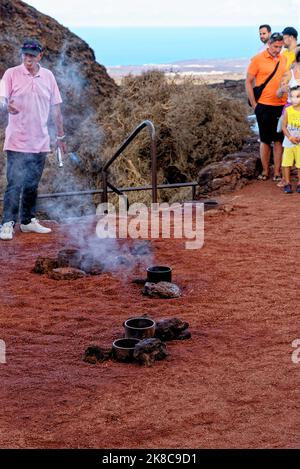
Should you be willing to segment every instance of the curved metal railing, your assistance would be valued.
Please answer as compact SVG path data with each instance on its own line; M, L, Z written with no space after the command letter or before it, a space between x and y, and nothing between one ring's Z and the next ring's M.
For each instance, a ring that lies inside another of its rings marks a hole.
M136 127L136 128L127 138L118 149L110 159L110 160L106 162L102 169L102 202L107 204L108 200L108 187L117 194L122 195L122 192L117 188L112 185L108 180L108 169L112 164L142 130L147 126L151 143L151 176L152 198L152 202L155 203L157 202L157 161L156 154L157 156L156 145L156 135L155 128L153 124L150 120L146 120Z

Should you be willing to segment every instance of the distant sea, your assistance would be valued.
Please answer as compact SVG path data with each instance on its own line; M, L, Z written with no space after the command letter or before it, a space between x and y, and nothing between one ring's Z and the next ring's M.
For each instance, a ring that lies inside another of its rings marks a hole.
M73 32L88 43L94 51L97 61L107 67L121 67L131 65L167 64L196 59L200 60L239 59L247 59L256 54L261 46L258 35L258 27L188 27L184 28L178 27L134 27L120 28L114 27L72 28ZM282 27L272 27L273 31L282 31Z

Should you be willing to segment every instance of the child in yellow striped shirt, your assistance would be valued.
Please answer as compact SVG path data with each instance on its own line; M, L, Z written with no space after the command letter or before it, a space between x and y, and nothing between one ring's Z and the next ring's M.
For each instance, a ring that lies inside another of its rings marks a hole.
M283 118L282 129L285 136L283 143L284 150L282 162L283 175L286 183L284 187L284 192L288 194L293 192L290 180L291 167L295 164L295 165L298 170L298 183L296 191L300 194L300 86L297 86L290 89L290 97L292 105L286 108Z

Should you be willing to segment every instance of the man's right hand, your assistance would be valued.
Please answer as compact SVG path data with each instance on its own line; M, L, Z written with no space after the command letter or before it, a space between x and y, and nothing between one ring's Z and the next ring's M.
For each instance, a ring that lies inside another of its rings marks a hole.
M15 107L13 104L14 102L14 100L9 100L7 105L7 109L8 113L13 114L14 114L14 115L19 113L19 112Z

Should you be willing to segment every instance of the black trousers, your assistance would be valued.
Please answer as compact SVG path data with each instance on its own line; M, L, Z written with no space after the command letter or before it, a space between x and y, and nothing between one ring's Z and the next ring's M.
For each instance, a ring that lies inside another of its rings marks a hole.
M25 224L30 223L31 219L35 217L36 209L37 191L39 182L41 178L45 163L47 153L26 153L11 151L7 151L7 186L4 197L4 203L2 224L11 221L15 223L18 221L19 207L20 209L20 223Z

